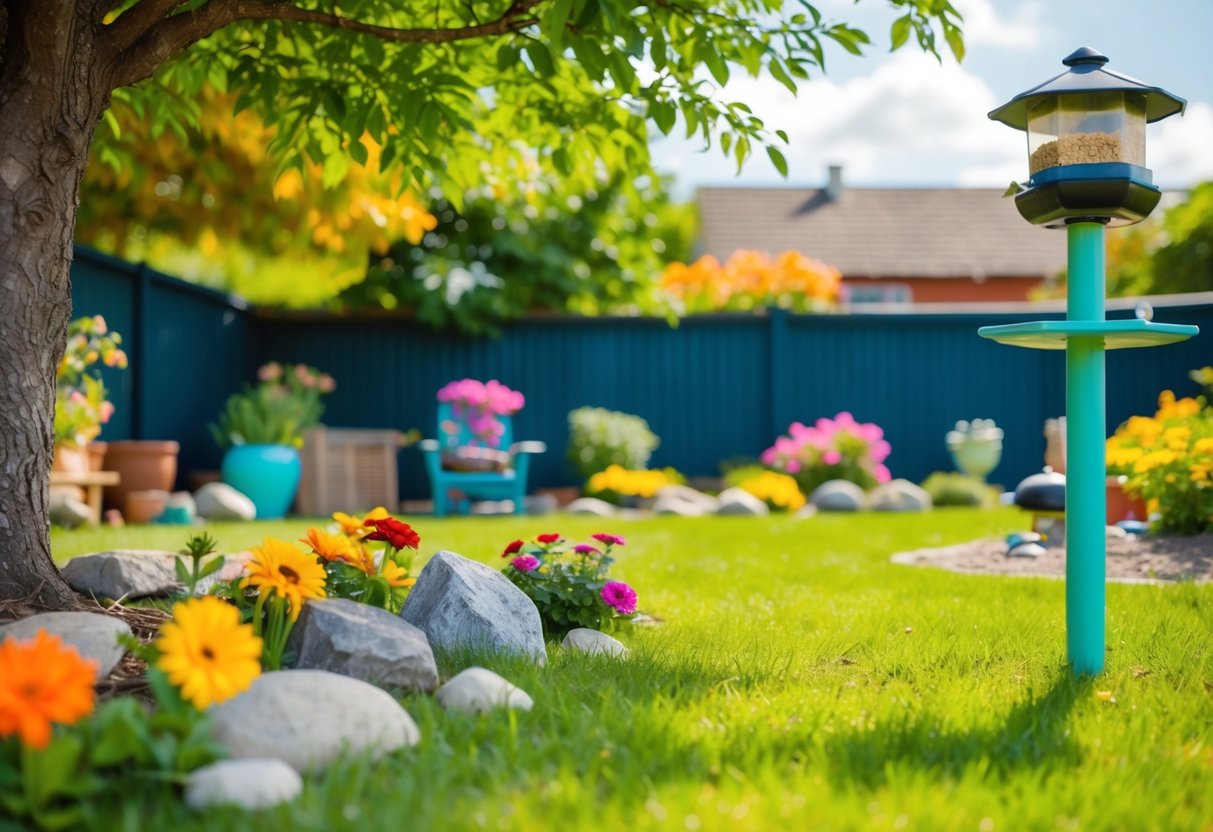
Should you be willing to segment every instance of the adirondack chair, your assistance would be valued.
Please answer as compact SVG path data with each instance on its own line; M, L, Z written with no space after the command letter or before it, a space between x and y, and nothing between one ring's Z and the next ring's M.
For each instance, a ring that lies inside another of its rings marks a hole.
M433 496L435 517L444 517L452 507L449 492L457 489L464 497L453 508L460 513L467 513L470 498L500 500L509 499L513 501L515 514L524 513L523 499L526 493L526 484L531 454L546 452L546 444L540 441L513 442L512 422L509 416L498 417L505 428L498 448L505 449L505 470L468 471L444 469L442 456L461 447L469 447L477 444L469 427L456 417L450 404L442 403L437 406L438 439L423 440L419 445L424 454Z

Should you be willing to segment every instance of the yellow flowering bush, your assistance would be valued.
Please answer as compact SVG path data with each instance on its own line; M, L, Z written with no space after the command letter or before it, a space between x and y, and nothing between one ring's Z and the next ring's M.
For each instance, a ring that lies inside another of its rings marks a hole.
M1128 476L1125 489L1128 493L1145 498L1149 512L1160 514L1159 530L1179 534L1197 534L1213 528L1213 408L1209 408L1202 397L1177 399L1171 390L1160 393L1157 411L1153 417L1133 416L1121 425L1106 444L1106 460L1109 474Z
M788 475L770 471L766 471L741 481L739 487L765 502L774 511L796 511L803 507L806 501L794 478Z
M723 265L711 255L705 255L691 264L671 263L662 276L661 287L682 303L685 312L698 312L747 310L769 306L777 306L800 311L820 311L831 308L837 299L841 282L840 272L833 267L793 251L786 251L774 259L759 251L737 250Z
M683 483L685 479L672 468L649 470L626 469L616 463L589 478L586 490L590 495L616 504L634 499L649 499L655 497L658 491L670 485Z

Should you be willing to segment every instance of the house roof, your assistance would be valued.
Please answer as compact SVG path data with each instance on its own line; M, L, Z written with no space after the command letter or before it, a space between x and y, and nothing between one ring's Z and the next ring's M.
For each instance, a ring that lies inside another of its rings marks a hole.
M833 200L825 189L781 188L704 187L698 191L702 252L724 260L738 249L756 249L775 254L792 249L837 267L845 278L966 278L1015 277L1039 280L1059 272L1066 264L1066 234L1031 225L1019 215L1012 200L994 189L838 187Z

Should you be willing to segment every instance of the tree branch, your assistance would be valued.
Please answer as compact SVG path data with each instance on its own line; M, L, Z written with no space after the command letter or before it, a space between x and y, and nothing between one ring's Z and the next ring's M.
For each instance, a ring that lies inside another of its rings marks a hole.
M105 36L112 54L120 54L131 46L177 7L184 0L142 0L121 14L112 24L107 27Z
M511 0L510 6L498 17L485 23L451 28L395 28L366 23L332 13L302 8L274 0L213 0L199 9L162 18L125 49L116 50L120 43L115 41L110 52L113 88L128 85L150 76L157 67L177 52L234 22L242 20L274 20L336 28L394 43L443 43L501 35L520 30L536 22L529 12L542 0ZM133 11L145 5L171 8L177 4L171 0L144 0L114 22L114 26Z

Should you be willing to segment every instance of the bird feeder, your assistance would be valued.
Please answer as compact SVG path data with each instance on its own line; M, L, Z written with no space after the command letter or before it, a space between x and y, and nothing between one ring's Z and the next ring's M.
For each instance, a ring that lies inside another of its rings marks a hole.
M1066 623L1068 656L1075 674L1102 672L1105 659L1105 429L1105 350L1160 345L1184 340L1198 333L1198 328L1141 319L1105 321L1104 227L1138 223L1156 207L1161 195L1146 164L1146 124L1184 111L1184 99L1107 69L1108 57L1085 47L1064 58L1065 72L1021 94L989 113L989 117L1026 133L1030 179L1016 197L1016 207L1027 221L1048 228L1066 228L1068 240L1068 287L1066 319L980 328L980 336L1018 347L1066 350Z

